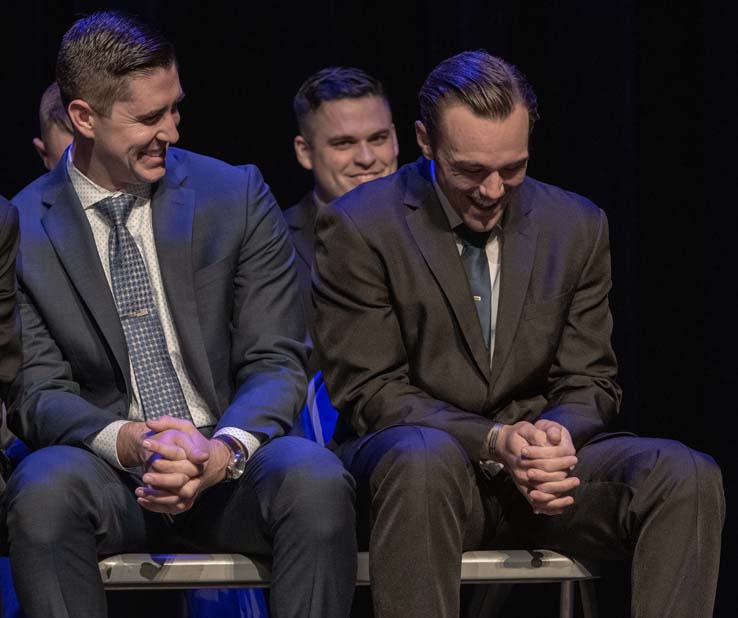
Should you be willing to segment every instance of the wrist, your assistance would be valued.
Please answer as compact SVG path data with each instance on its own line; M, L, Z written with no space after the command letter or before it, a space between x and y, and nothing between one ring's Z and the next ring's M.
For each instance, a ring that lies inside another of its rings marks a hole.
M482 461L490 461L502 463L502 458L501 454L506 436L509 427L501 423L495 422L488 432L483 445L481 457Z
M506 427L500 423L494 423L486 435L481 452L479 466L483 473L489 478L493 478L502 471L504 467L500 453L500 440Z
M215 481L217 483L224 481L226 477L228 465L232 458L232 452L228 446L221 440L213 438L212 441L214 452L208 463L213 466Z
M214 437L213 440L220 442L224 450L228 455L226 459L222 478L219 478L220 481L234 481L239 479L243 475L248 457L248 452L244 445L237 439L230 435L226 434L221 434Z
M130 468L144 465L146 461L146 451L142 444L144 436L150 431L144 422L137 422L131 421L121 426L116 439L116 450L119 461L125 467Z

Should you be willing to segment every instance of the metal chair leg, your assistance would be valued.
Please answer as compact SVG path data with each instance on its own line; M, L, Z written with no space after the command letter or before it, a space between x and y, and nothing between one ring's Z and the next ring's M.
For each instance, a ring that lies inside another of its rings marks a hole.
M591 580L581 580L578 582L582 605L584 618L598 618L599 615L596 598L595 583Z
M562 581L560 588L561 589L560 596L560 607L559 618L573 618L574 614L573 612L574 608L574 594L575 590L573 581Z

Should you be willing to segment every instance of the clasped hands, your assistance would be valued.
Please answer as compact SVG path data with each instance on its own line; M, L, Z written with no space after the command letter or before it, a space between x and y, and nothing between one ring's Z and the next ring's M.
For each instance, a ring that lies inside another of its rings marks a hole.
M574 498L568 494L580 484L579 478L570 475L577 462L576 451L568 430L558 423L543 418L532 424L524 421L505 426L501 429L496 448L500 458L515 484L528 501L536 514L560 515L566 508L574 503Z
M207 488L223 480L226 468L231 456L230 450L222 441L213 439L209 440L199 432L192 422L168 416L163 416L157 419L144 422L131 422L122 426L117 439L118 456L122 464L127 467L141 466L144 470L142 478L144 486L136 488L137 502L149 511L173 514L181 513L192 507L198 496Z

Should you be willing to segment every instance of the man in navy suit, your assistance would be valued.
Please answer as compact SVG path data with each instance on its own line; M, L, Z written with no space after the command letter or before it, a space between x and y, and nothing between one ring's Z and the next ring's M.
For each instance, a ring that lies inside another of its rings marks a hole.
M9 483L6 504L11 562L22 608L28 616L106 616L105 600L97 565L98 555L127 551L185 550L250 552L273 557L272 611L278 616L346 616L350 607L355 570L352 481L333 454L304 439L284 436L304 399L307 348L291 243L277 204L256 168L236 169L216 160L170 147L178 141L179 104L183 97L172 45L144 24L118 13L99 13L77 21L64 36L57 61L57 81L74 130L74 141L56 168L27 187L15 199L21 213L22 243L18 277L22 295L23 365L11 389L10 426L35 451L21 463Z

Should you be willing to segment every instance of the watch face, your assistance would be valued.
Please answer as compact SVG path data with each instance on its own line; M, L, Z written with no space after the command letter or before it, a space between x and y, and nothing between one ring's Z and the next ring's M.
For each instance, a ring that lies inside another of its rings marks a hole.
M224 480L228 481L235 480L241 477L245 469L248 458L248 454L244 447L234 438L228 435L222 435L215 438L226 444L231 452L232 456L226 468L225 476Z
M228 467L229 475L230 479L235 480L241 477L244 472L246 466L247 458L240 453L236 453L231 463Z

